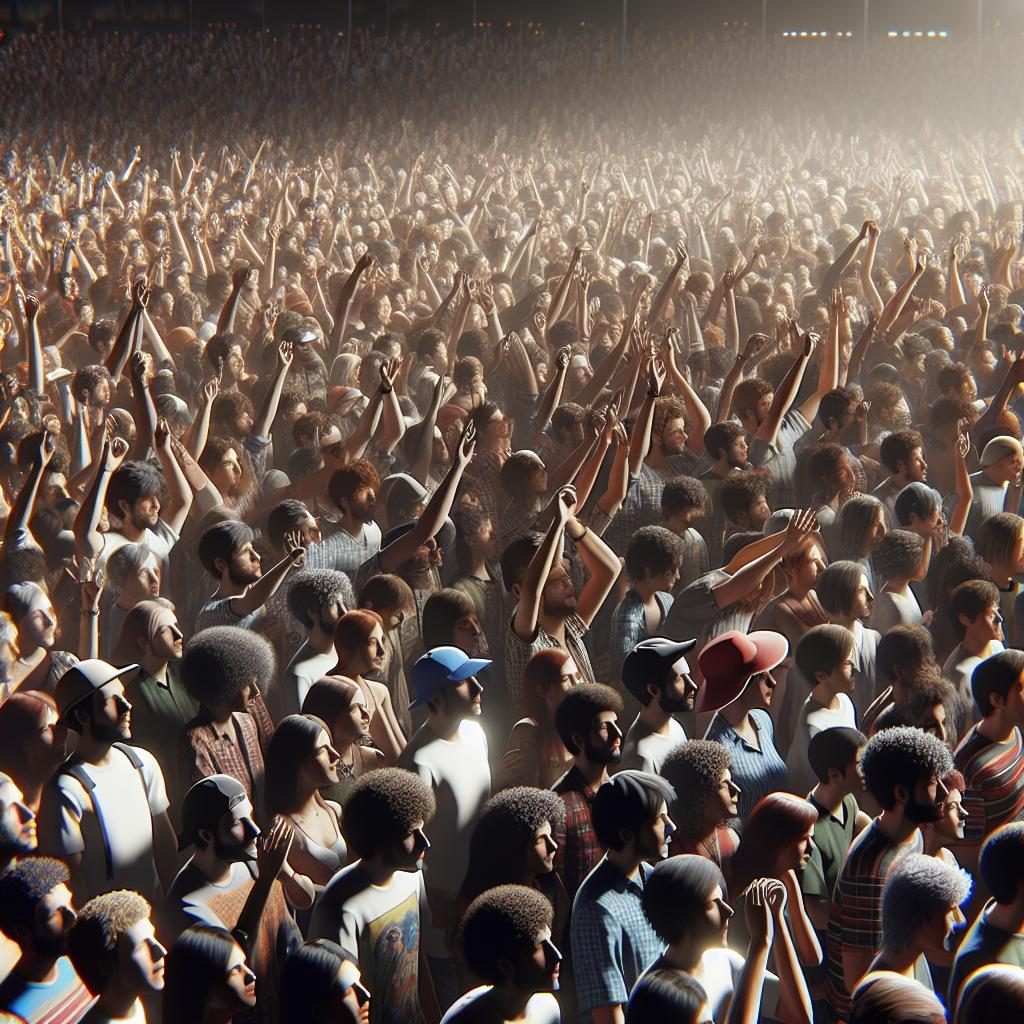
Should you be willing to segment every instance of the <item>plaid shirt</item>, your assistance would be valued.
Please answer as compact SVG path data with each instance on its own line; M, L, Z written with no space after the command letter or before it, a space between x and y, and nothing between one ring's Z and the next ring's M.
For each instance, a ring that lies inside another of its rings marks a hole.
M591 806L597 791L588 787L580 772L574 764L551 788L565 803L566 815L564 829L557 830L554 839L558 846L555 857L555 867L570 897L574 897L584 880L602 857L603 851L594 832L591 815Z
M344 572L350 576L366 561L380 550L382 538L381 528L374 521L363 524L360 536L354 537L341 527L331 533L325 534L321 542L310 546L307 550L306 565L311 568L330 568Z
M621 677L622 664L626 656L636 645L650 636L647 626L643 598L631 587L614 610L611 622L611 637L609 657L609 673L607 678L618 681ZM655 598L662 614L654 635L659 635L673 602L671 594L664 592L657 592Z
M253 804L257 806L262 795L264 764L256 723L250 715L240 712L232 712L232 721L223 732L213 723L208 710L202 706L199 713L180 733L178 745L179 778L186 789L203 778L216 774L227 774L241 783Z
M641 900L644 886L654 868L643 862L639 869L639 881L627 877L604 857L581 885L573 904L571 920L571 942L577 994L581 1018L585 1023L592 1020L591 1011L600 1007L624 1005L636 981L659 956L662 944L643 911Z
M906 854L923 851L922 831L916 829L904 843L895 844L879 830L877 818L853 842L838 876L833 894L828 925L828 1000L836 1016L845 1020L849 1013L850 994L846 986L843 968L843 950L847 948L877 953L881 946L882 930L882 897L885 880L892 869Z
M534 653L548 648L565 649L571 654L579 669L582 682L595 682L596 680L588 651L584 643L588 628L580 616L574 613L565 619L565 645L561 643L538 623L536 635L532 642L527 643L514 632L514 612L505 634L505 651L504 658L506 683L513 711L517 713L522 709L523 697L522 679L527 662Z
M461 489L477 498L483 511L490 517L495 528L501 527L498 517L499 507L505 499L504 491L500 482L500 474L505 458L498 451L484 451L476 454L464 474Z

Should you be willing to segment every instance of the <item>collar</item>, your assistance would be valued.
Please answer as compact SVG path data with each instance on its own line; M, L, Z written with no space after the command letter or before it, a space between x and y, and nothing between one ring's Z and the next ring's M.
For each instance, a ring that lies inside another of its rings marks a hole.
M615 865L608 858L606 853L594 870L595 874L599 873L606 889L610 889L622 893L630 892L639 896L643 893L647 877L652 869L645 862L640 864L637 878L631 878L627 876Z
M848 814L842 818L838 818L833 814L812 795L814 794L808 794L807 799L810 804L817 810L819 818L827 817L832 821L841 826L845 826L848 819ZM845 809L845 798L840 804L840 810Z

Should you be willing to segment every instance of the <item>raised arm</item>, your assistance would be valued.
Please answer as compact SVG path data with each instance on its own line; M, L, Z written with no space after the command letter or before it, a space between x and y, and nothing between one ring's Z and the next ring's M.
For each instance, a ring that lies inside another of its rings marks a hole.
M621 573L621 564L617 555L604 541L576 518L574 514L570 514L565 527L566 534L575 546L588 577L577 599L577 613L589 628Z
M166 500L162 510L162 517L176 534L180 533L192 504L193 493L170 448L170 430L164 418L158 420L153 440L153 446L164 473L166 489Z
M838 286L841 279L853 262L862 243L868 236L870 222L866 221L862 225L860 232L838 256L827 270L817 293L824 302L832 290Z
M648 387L646 395L635 420L630 441L628 460L629 473L632 478L638 476L650 448L654 414L656 400L660 397L666 374L663 364L656 360L651 362L648 371Z
M278 411L279 403L286 379L294 357L292 342L284 342L279 343L275 370L270 385L262 401L254 421L252 431L253 437L268 438Z
M563 535L568 520L575 507L576 496L572 487L565 487L555 495L553 501L555 513L541 543L528 566L520 586L520 593L512 625L514 632L524 642L532 642L536 637L543 591L555 560L560 555Z
M94 463L95 471L88 490L77 513L73 526L76 556L79 562L98 556L103 551L104 541L98 527L105 501L108 486L112 475L128 455L129 446L125 439L117 437L105 441L100 457Z
M668 379L674 386L685 406L688 428L686 445L690 450L699 455L705 453L703 435L712 423L712 417L706 406L694 390L686 376L679 370L676 360L676 340L680 334L676 327L670 327L666 332L666 336L662 348L662 357L668 372Z
M842 293L837 289L832 291L829 309L829 325L820 362L818 384L817 389L800 405L799 410L809 424L814 421L823 396L838 387L840 364L840 319L846 314Z
M281 585L289 572L294 568L304 563L306 553L297 530L285 535L285 543L288 548L288 553L257 580L249 586L243 594L230 599L231 609L236 615L243 616L251 614L264 606Z
M753 333L748 338L742 351L738 352L732 365L724 378L714 415L714 422L718 423L726 421L731 417L733 396L736 387L743 375L745 368L749 364L768 342L767 336L760 333Z
M885 305L879 316L877 331L882 332L887 331L902 311L926 268L925 257L921 253L917 258L913 271Z
M38 320L40 305L38 298L34 295L29 294L24 297L24 304L27 323L28 337L28 384L30 389L42 397L45 387L45 380L41 341Z
M412 449L409 461L408 472L422 485L426 485L433 456L434 431L442 397L447 389L448 379L441 374L435 383L429 408L421 421L407 430L405 446L407 452L411 444Z
M675 248L676 261L669 271L665 280L653 299L649 313L648 320L652 327L661 320L670 300L680 275L688 265L688 255L683 243L678 243Z
M6 547L18 531L27 533L43 476L56 450L55 437L47 431L42 431L21 443L32 446L32 465L28 475L11 508L4 533L4 541Z
M973 499L973 491L967 461L971 446L970 437L967 421L965 420L960 423L955 444L955 490L957 502L950 518L949 529L951 535L962 536L966 525Z
M821 963L821 950L811 924L804 911L799 887L793 872L789 872L783 882L772 880L767 882L765 896L769 911L773 919L775 936L774 951L774 964L779 980L778 1016L788 1024L812 1024L813 1015L810 995L798 954L798 948L806 944L806 965L816 969ZM796 945L790 930L791 920L796 938ZM785 911L788 897L789 907L788 919Z
M129 370L136 416L136 435L132 457L141 460L145 458L152 442L157 423L157 410L146 379L148 371L147 357L139 351L134 351L129 361Z
M246 264L234 271L232 278L232 289L220 313L217 324L217 334L230 333L234 331L237 312L243 289L247 287L255 288L259 272L255 269Z
M329 339L328 352L332 359L338 354L338 350L343 340L355 295L360 279L375 262L374 257L368 253L364 253L341 288L334 314L334 324Z
M549 425L554 409L560 404L570 359L571 349L567 346L558 350L554 362L554 372L537 408L532 425L534 437L539 438Z
M742 968L730 1001L726 1024L758 1024L769 954L773 941L775 929L774 918L768 907L764 890L768 880L760 879L753 882L746 892L744 902L745 921L750 938Z
M976 438L980 438L988 431L998 423L1008 404L1010 398L1020 384L1024 382L1024 355L1020 355L1008 366L1003 378L989 406L978 420L973 429L973 433Z
M958 236L950 244L948 259L948 310L957 309L965 305L967 301L964 292L962 280L959 271L959 262L963 255L966 255L966 243L962 240L962 236Z
M219 392L220 379L215 376L203 383L199 396L199 407L193 420L181 439L185 447L194 458L198 458L207 444L213 403Z

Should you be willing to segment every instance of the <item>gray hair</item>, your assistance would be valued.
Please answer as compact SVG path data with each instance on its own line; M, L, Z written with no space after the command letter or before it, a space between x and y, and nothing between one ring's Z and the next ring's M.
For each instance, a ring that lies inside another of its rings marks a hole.
M883 946L895 950L903 950L912 946L917 931L934 915L947 913L964 902L970 894L972 886L971 876L961 868L950 866L938 858L912 852L901 859L886 878L882 901Z

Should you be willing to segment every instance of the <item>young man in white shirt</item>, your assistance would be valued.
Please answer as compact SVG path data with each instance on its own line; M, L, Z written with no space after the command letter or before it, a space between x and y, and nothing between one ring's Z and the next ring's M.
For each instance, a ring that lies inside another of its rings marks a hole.
M469 840L482 809L490 795L490 774L486 736L475 718L481 714L483 689L475 675L492 663L488 660L471 658L457 647L436 647L424 654L414 665L411 673L416 695L411 708L427 706L428 721L414 734L399 761L399 766L417 773L437 799L437 812L432 829L432 842L437 849L425 875L436 926L425 933L425 944L442 1010L450 1006L458 994L454 959L446 938L454 927L456 902L468 865Z

